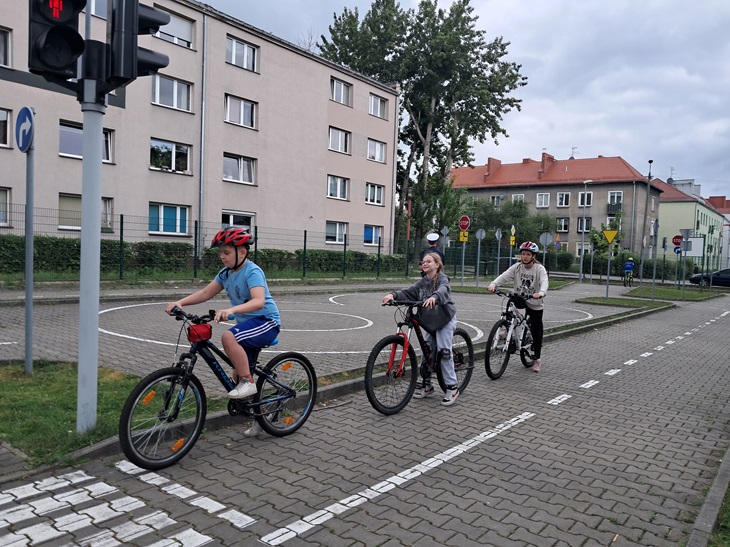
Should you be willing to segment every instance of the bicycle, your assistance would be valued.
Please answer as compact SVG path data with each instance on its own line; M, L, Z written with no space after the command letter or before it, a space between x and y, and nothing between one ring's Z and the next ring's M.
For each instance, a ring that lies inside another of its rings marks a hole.
M499 379L504 373L511 355L519 351L522 364L527 368L533 367L535 359L531 352L532 348L532 335L530 330L529 319L519 308L525 308L524 301L532 296L525 297L517 294L498 289L493 293L506 298L506 303L502 310L500 318L492 328L487 340L485 355L485 367L488 377L493 380Z
M394 334L386 336L375 344L369 356L365 371L365 390L369 401L373 408L385 415L393 415L405 408L415 392L419 375L419 367L414 346L411 342L411 334L415 333L423 358L420 370L426 374L435 372L440 388L445 392L447 387L444 381L440 363L435 358L439 353L439 347L432 352L424 338L422 329L430 333L435 338L435 333L421 324L417 313L423 301L393 301L385 305L396 306L395 319L398 331ZM468 333L463 328L457 328L454 333L451 350L453 355L459 393L463 393L469 382L473 371L474 355L473 343Z
M187 328L188 351L180 354L174 366L154 371L140 381L127 398L120 417L119 428L120 445L128 460L144 469L157 470L177 463L193 448L203 429L207 411L207 400L203 386L193 372L198 356L202 357L227 393L237 385L223 369L221 361L233 367L227 355L210 340L215 311L211 310L206 315L196 316L175 307L170 315L183 322L178 339L176 354L180 345L183 329ZM266 433L279 437L294 433L304 424L312 412L317 392L317 382L314 367L305 356L296 352L288 352L275 356L263 368L257 363L261 348L250 350L251 373L256 377L257 394L248 399L229 399L227 409L229 414L253 417Z
M623 286L626 287L632 287L633 277L633 271L626 271L624 272L623 281Z

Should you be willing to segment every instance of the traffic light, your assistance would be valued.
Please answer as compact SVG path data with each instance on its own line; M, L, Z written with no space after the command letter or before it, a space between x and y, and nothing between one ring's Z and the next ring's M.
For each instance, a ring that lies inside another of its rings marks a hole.
M138 77L152 75L169 64L169 58L164 54L146 49L138 46L137 41L139 35L156 33L160 27L170 23L170 16L167 12L144 5L140 5L138 0L112 0L109 6L109 11L107 21L107 39L109 50L107 81L115 87L120 87L126 85Z
M64 80L77 77L77 61L84 50L84 40L78 31L79 14L86 6L86 0L29 0L29 71L51 79L60 79Z

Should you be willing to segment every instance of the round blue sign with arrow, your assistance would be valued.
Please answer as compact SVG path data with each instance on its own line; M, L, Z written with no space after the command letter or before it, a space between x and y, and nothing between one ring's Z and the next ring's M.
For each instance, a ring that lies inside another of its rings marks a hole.
M15 135L16 142L19 149L22 153L25 153L29 150L33 140L34 128L34 117L32 109L28 107L24 107L19 110L16 120Z
M681 246L675 246L674 250L675 254L681 254L682 252Z

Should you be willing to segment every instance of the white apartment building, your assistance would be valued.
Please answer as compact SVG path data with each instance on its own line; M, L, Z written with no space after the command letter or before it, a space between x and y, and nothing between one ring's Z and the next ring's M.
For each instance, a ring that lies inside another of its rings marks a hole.
M375 251L380 237L387 251L392 235L398 98L397 89L329 62L299 47L193 0L156 0L153 7L170 12L171 20L156 36L140 36L139 45L169 55L170 65L152 77L142 77L110 96L104 119L104 152L101 183L103 231L114 234L124 214L124 233L134 232L139 238L166 241L182 238L192 243L195 222L199 222L205 243L220 226L234 224L258 230L259 246L300 249L306 230L308 248L347 244L350 250ZM26 159L14 141L15 116L24 105L35 109L34 166L34 198L37 233L79 235L82 185L82 113L76 97L28 72L28 2L5 2L0 29L0 233L22 233L26 186ZM105 42L107 0L90 0L86 9L91 15L91 38ZM82 34L85 22L82 14L79 27Z

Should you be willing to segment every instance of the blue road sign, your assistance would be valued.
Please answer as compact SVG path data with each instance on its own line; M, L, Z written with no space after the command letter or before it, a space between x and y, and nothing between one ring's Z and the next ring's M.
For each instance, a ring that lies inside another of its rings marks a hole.
M32 110L28 107L22 107L19 111L16 119L15 136L16 142L19 149L22 153L26 153L29 150L33 140L34 126L34 118Z
M679 254L678 255L682 253L682 249L681 246L675 246L674 249L675 254Z

